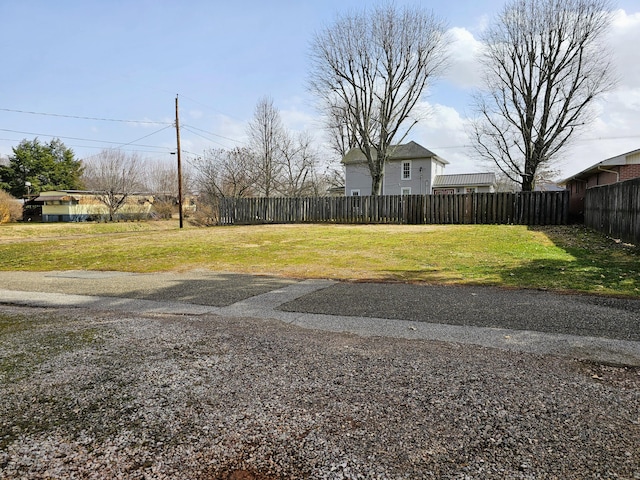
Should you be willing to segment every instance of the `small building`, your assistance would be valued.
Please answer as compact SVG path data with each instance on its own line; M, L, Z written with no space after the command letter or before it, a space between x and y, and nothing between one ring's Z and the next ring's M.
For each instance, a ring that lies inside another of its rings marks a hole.
M449 162L422 146L412 141L406 144L395 145L390 148L390 155L388 161L384 164L382 187L382 195L390 195L431 194L435 177L444 173L444 168ZM345 168L345 196L368 196L372 194L372 181L366 158L359 148L353 148L343 157L342 162Z
M496 191L497 182L495 173L489 173L454 174L448 175L437 175L434 180L433 187L433 194L456 194L479 193L492 193Z
M71 222L97 220L108 218L109 208L99 199L99 195L94 192L73 190L60 190L54 191L41 192L39 196L29 201L28 204L41 207L41 222ZM130 195L123 206L117 212L118 217L124 219L138 219L147 218L150 214L153 201L153 197L146 195Z
M578 173L559 182L559 185L564 186L570 193L570 200L569 213L574 216L582 216L584 209L584 200L586 189L592 187L602 185L606 185L640 177L640 149L610 158L597 163Z

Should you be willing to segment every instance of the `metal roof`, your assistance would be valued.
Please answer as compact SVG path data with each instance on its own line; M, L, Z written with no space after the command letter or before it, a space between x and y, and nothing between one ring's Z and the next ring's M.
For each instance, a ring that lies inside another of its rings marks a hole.
M433 152L420 145L412 141L410 143L391 146L389 149L390 154L389 157L390 160L401 160L425 158L434 158L444 164L448 164L449 162L439 157ZM342 160L342 164L349 164L362 163L366 162L366 158L360 149L356 147L349 150ZM374 158L377 156L375 151L372 151Z
M78 200L74 197L69 195L41 195L36 198L30 201L34 202L38 202L59 201L65 201Z
M454 187L488 185L496 185L496 178L494 173L473 173L471 174L462 174L438 175L435 177L433 187Z

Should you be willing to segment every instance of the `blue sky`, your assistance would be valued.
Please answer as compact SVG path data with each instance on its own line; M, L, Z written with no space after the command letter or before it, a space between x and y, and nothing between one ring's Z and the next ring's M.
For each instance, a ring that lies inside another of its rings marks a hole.
M342 13L374 3L352 0L247 1L73 0L42 1L20 0L0 0L0 53L4 67L0 80L0 156L6 157L22 139L59 137L83 159L105 148L119 147L156 161L170 161L169 152L175 149L174 111L176 94L179 94L182 147L189 154L200 154L205 148L232 148L245 142L245 129L259 99L270 95L291 130L312 130L319 144L323 142L320 120L305 86L309 69L307 49L314 33ZM479 84L474 54L483 25L502 7L504 1L438 0L421 3L445 21L456 41L452 48L452 64L448 74L431 86L422 106L432 114L413 131L410 137L450 161L448 174L488 170L469 153L465 129L472 89ZM610 40L621 81L616 89L598 104L596 121L577 140L561 161L562 174L567 176L601 160L640 147L640 60L637 50L640 40L640 1L619 0ZM143 121L156 123L100 121L96 118ZM417 4L396 0L396 4Z

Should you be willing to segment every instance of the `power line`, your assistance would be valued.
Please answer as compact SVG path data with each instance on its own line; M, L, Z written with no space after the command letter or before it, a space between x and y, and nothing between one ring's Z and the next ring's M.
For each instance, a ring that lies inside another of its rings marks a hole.
M173 127L173 123L161 129L146 135L130 142L126 143L121 143L122 147L123 146L131 145L138 141L142 140L156 134Z
M191 125L183 125L183 128L188 127L195 130L224 139L231 141L238 144L244 143L238 140L227 137L211 132L195 127ZM196 132L191 132L194 133Z
M40 136L54 138L66 139L99 143L126 146L138 146L148 148L166 148L153 145L135 144L138 141L173 127L170 125L130 142L118 142L102 140L98 140L75 137L62 136L39 133L20 131L0 128L0 131L27 135Z
M118 119L94 117L91 117L72 115L40 112L17 110L16 109L0 108L0 111L4 111L9 112L36 115L57 117L70 118L86 120L117 122L126 123L145 124L168 125L173 125L173 122L162 122L143 120L145 121L137 120L132 120Z
M89 145L71 144L65 143L65 146L71 148L100 149L104 149L104 146ZM137 152L142 153L149 153L153 154L164 153L157 150L146 150L138 148L122 148L123 151ZM16 139L0 138L0 141L8 141L18 143L22 141L20 139ZM145 148L151 148L171 150L171 148L167 147L162 147L150 146Z
M199 137L228 149L227 145L213 139L206 137L202 134L198 133L188 126L182 126L182 129L188 131L193 134Z

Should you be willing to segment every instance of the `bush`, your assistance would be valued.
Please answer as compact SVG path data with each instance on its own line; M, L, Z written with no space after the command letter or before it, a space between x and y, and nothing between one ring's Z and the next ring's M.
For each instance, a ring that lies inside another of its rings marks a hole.
M22 206L20 202L8 193L0 189L0 223L14 222L22 219Z
M156 218L163 219L167 220L172 218L173 214L176 209L172 200L158 200L153 203L152 213L153 212Z
M189 223L195 226L213 226L218 224L218 214L217 208L214 208L209 205L200 204L196 210L189 217Z

